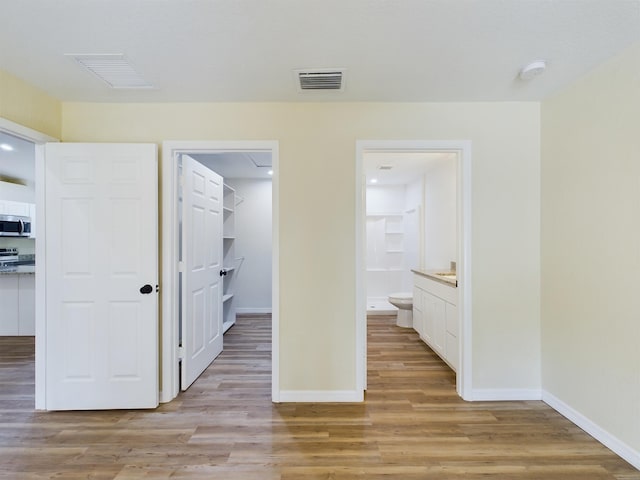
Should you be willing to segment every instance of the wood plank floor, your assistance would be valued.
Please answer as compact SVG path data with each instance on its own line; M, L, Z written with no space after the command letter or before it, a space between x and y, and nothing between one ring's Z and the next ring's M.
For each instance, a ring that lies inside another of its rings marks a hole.
M270 325L269 318L245 316L225 335L225 350L186 393L153 411L57 412L33 412L34 368L33 338L0 337L0 479L158 479L179 478L243 480L397 479L401 480L448 479L640 480L639 472L541 402L465 403L456 396L453 373L418 338L412 330L398 328L390 317L372 317L369 321L369 388L363 404L271 404Z

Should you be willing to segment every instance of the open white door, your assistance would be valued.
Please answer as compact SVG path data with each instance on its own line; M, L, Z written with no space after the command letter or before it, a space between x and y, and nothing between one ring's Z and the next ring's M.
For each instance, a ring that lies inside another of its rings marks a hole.
M188 156L182 155L183 183L182 259L183 263L182 302L182 362L181 389L185 391L221 352L223 347L222 286L221 278L222 270L223 183L222 177Z
M158 323L157 310L158 248L157 148L151 144L59 144L45 145L46 247L46 409L51 410L155 408L158 404Z

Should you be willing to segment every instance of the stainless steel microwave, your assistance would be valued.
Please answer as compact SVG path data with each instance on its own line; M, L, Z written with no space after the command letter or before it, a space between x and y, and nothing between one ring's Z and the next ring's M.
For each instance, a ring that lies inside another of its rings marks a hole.
M31 221L30 217L10 215L0 215L0 236L23 237L29 237L31 233Z

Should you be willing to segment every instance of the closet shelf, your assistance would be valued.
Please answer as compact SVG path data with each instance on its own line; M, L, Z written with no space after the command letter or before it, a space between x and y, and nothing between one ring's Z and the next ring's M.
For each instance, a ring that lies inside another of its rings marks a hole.
M225 294L227 295L223 295L222 300L224 302L228 301L229 300L233 297L233 294Z

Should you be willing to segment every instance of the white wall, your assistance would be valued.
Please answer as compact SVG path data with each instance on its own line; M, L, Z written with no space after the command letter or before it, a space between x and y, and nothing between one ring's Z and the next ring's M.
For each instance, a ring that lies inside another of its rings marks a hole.
M640 467L640 209L640 43L597 69L588 76L542 104L542 226L541 230L542 272L542 369L545 398L616 441L629 453L636 467Z
M405 205L405 185L368 185L366 189L366 208L367 214L384 213L403 213Z
M444 159L432 164L424 176L424 250L425 254L424 267L428 270L449 270L451 261L457 262L457 159Z
M20 255L31 254L35 254L35 239L28 238L12 237L0 237L0 248L17 247Z
M236 195L242 198L235 209L235 230L236 234L235 249L236 256L244 258L236 275L233 287L235 292L233 301L237 313L271 313L272 301L272 184L271 179L225 179L225 182L236 190Z
M278 140L279 155L280 321L280 382L282 390L302 392L352 392L356 385L355 217L356 177L356 140L470 140L472 147L472 248L473 389L540 389L539 299L540 236L539 223L540 193L539 175L540 121L538 104L510 102L494 103L313 103L294 102L288 103L187 103L181 104L63 103L63 141L158 142L165 140Z

